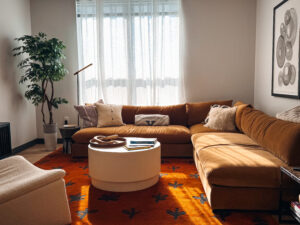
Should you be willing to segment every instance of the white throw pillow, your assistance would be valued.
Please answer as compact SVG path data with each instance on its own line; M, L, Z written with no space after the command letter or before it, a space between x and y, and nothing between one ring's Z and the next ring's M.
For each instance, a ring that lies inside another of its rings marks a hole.
M169 124L169 117L168 115L156 114L138 114L136 115L135 116L135 125L140 126L168 126Z
M122 107L121 105L117 105L103 104L96 103L96 106L98 114L98 122L97 127L103 127L116 126L120 126L124 125L122 118Z
M208 116L206 120L206 124L203 126L213 129L223 131L236 131L235 120L236 107L231 107L225 106L216 105L212 106L209 112Z

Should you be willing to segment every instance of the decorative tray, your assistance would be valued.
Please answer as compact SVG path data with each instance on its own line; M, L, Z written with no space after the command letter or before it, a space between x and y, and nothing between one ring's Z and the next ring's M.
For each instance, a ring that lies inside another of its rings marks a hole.
M126 139L118 136L119 135L114 135L108 136L98 135L100 136L95 136L94 138L89 141L91 142L89 142L92 147L105 148L109 148L125 146L126 144Z

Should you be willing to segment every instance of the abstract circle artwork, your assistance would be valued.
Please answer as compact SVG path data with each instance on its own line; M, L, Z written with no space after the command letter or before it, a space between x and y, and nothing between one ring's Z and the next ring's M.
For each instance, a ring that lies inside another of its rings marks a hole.
M298 12L300 12L300 7L299 0L286 0L277 5L274 9L274 15L273 46L273 68L272 95L275 96L297 98L299 98L299 41L299 31Z
M279 36L277 43L276 53L277 63L280 68L282 68L285 62L286 52L286 46L284 41L284 37L283 36Z

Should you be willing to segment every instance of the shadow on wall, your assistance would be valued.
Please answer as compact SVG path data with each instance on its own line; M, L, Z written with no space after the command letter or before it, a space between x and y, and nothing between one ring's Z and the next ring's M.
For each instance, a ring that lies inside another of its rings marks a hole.
M12 50L14 47L11 40L7 38L2 38L4 39L0 39L0 47L1 49L0 54L0 58L2 66L0 68L0 82L10 93L6 95L8 97L9 95L11 99L7 99L8 101L13 103L12 105L14 110L18 110L21 105L25 103L25 100L23 96L22 90L22 86L18 84L19 80L19 74L17 73L17 69L16 64L17 58L15 58L14 59Z

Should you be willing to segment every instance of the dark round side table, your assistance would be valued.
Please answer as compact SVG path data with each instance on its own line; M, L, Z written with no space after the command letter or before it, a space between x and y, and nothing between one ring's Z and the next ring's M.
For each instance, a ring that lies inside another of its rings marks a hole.
M59 128L61 135L63 139L63 153L67 154L71 154L72 135L78 131L79 129L80 131L80 127L76 126L77 127L63 127Z

